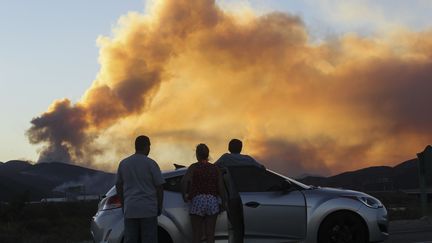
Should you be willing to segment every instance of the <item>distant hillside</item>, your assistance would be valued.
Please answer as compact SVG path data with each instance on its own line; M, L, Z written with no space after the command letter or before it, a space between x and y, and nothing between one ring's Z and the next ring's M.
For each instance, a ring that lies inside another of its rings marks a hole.
M115 178L115 174L100 171L69 164L55 162L47 163L31 164L24 161L15 160L0 164L0 201L10 201L15 197L26 192L29 194L31 200L37 200L48 197L62 197L66 188L79 185L84 185L86 194L97 194L101 195L114 185ZM344 188L365 191L370 191L393 190L418 188L418 168L417 159L412 159L393 167L385 166L376 166L339 174L334 176L328 177L308 176L298 180L302 183L319 186Z
M46 197L56 197L63 196L66 188L73 186L81 185L85 187L85 193L90 194L104 194L114 183L115 175L113 174L86 168L69 164L55 162L49 163L41 163L33 165L27 162L15 160L0 164L0 197L0 201L10 201L16 196L28 193L31 200L39 200Z
M354 171L342 173L331 177L319 177L309 176L298 180L303 183L316 186L337 187L365 191L397 190L419 188L418 167L418 159L412 159L393 167L385 166L380 166L370 167Z

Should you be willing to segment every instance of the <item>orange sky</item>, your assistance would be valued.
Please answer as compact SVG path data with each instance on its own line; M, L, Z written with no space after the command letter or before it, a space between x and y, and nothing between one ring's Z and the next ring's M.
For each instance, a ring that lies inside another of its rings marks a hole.
M374 165L393 165L413 157L432 141L432 114L429 109L432 99L432 30L419 32L400 29L378 36L361 37L354 34L348 34L317 43L312 43L301 18L283 13L272 13L258 16L251 13L236 14L224 12L210 0L166 0L154 5L148 14L130 14L122 18L112 37L99 38L101 68L96 80L76 104L66 99L54 101L48 111L34 119L27 134L32 143L45 145L40 154L40 161L61 160L114 171L120 159L133 151L133 139L140 134L148 134L152 140L152 155L165 170L173 162L188 164L194 162L194 146L199 143L208 143L214 161L225 151L229 140L233 137L243 139L245 152L255 156L268 167L295 177L303 173L327 175Z

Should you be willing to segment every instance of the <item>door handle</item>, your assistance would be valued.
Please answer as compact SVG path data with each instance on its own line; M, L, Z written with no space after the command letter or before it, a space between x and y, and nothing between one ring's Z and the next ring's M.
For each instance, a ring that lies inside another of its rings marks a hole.
M249 202L248 201L245 205L245 206L253 208L257 208L260 204L260 203L253 201Z

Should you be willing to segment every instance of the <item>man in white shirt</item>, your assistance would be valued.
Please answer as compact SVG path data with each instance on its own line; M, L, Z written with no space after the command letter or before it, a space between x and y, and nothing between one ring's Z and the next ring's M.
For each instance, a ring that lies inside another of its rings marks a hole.
M148 157L150 150L150 139L146 136L138 136L135 141L135 153L121 161L118 168L117 176L116 189L122 200L124 215L124 224L125 228L124 235L124 243L158 243L157 234L157 217L161 214L163 202L163 185L165 181L162 176L161 171L158 165L155 161Z

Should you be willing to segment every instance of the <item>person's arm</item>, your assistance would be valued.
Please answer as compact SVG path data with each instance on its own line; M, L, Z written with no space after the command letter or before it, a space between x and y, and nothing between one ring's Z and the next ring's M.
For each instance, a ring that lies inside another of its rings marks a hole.
M223 177L223 172L218 167L218 191L219 195L221 198L223 207L225 207L226 206L227 198L224 182Z
M253 164L260 168L260 169L264 169L265 171L266 167L265 166L257 161L252 157L248 155L247 155L252 163Z
M160 169L156 162L154 162L154 166L152 168L153 179L153 183L156 189L158 209L157 214L159 216L161 215L163 206L163 202L164 194L163 185L165 182Z
M120 165L117 172L116 180L116 184L115 184L117 195L119 195L121 202L122 208L124 204L123 183L123 179L121 174Z
M215 165L221 168L224 167L225 167L225 162L227 154L226 153L222 155L222 157L221 155L219 159L214 162Z
M181 189L184 202L187 202L188 200L189 189L192 179L192 177L194 165L193 163L187 170L186 174L183 177L181 181Z
M160 216L162 212L163 204L164 193L163 192L163 187L164 186L160 185L156 187L157 194L158 210L158 214L156 215Z

